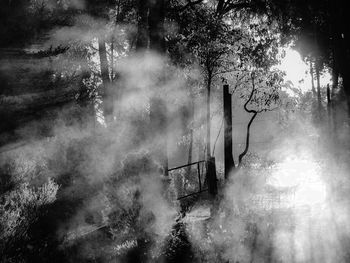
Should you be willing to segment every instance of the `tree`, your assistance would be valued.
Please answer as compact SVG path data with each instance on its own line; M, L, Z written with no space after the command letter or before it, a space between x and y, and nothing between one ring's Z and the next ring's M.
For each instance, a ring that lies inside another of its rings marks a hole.
M250 86L251 88L248 94L243 95L246 99L246 100L243 106L246 112L252 114L246 128L246 138L244 150L239 154L238 159L238 166L241 166L243 158L248 152L250 145L250 140L251 126L257 115L264 112L271 111L275 110L282 105L280 98L280 92L283 85L283 76L280 72L276 71L267 71L260 70L258 71L254 71L250 73L246 73L246 78L250 78Z
M117 2L109 0L100 1L90 0L87 3L87 13L98 19L104 19L106 24L104 28L100 28L100 32L97 32L98 50L100 65L100 73L102 84L100 88L100 92L102 99L102 108L106 125L112 124L114 117L114 107L116 88L116 83L112 83L118 81L118 74L113 75L114 61L114 31L116 24L128 20L128 13L132 7L130 5L130 1ZM109 42L111 63L109 67L107 56L108 57L106 46ZM115 15L111 15L111 10L114 10ZM107 30L110 26L112 29ZM107 25L109 21L111 25Z
M179 32L182 37L179 44L184 48L186 45L187 52L194 54L194 57L202 67L205 85L206 93L206 154L208 159L211 154L211 144L210 140L211 134L211 112L210 108L211 98L211 89L213 81L217 77L221 62L222 57L228 50L228 46L229 36L233 36L221 20L216 18L212 12L199 5L197 10L187 10L189 17L186 19L193 19L189 21L185 21L187 25L183 32Z
M349 41L347 37L350 28L346 22L346 16L349 10L346 1L341 0L333 1L321 0L323 1L308 1L282 2L273 0L268 2L270 9L271 15L277 18L283 35L286 41L294 40L294 44L304 57L308 58L315 63L316 76L320 73L325 66L331 69L333 81L333 91L335 91L339 83L338 78L341 77L343 81L342 86L348 106L348 116L350 113L349 86L348 82L349 70ZM316 99L319 100L319 92Z

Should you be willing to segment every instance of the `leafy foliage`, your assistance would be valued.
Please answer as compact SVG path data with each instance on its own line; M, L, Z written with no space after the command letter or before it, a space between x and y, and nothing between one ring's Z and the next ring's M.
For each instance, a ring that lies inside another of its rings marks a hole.
M50 178L46 183L38 187L30 187L28 183L24 183L18 186L14 189L1 197L0 212L0 227L1 231L0 242L0 249L4 257L15 257L19 259L24 256L21 250L18 255L13 254L18 244L22 244L28 240L28 228L41 216L40 207L44 206L53 202L56 200L56 196L59 186Z

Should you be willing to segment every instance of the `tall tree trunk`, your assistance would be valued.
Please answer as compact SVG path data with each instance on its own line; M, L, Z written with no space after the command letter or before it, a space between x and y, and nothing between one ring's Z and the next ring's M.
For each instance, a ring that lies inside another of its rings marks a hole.
M229 92L229 85L225 84L224 86L223 84L223 91L224 123L224 169L225 179L228 179L230 171L235 167L233 156L232 137L233 137L232 130L232 97L230 93Z
M317 94L315 86L315 74L314 70L315 62L314 64L310 58L310 75L311 79L312 95L312 114L313 120L317 123L318 123L320 114L319 112L319 108L317 98Z
M205 126L206 125L202 126L203 122L203 120L200 113L202 112L198 111L197 112L197 122L198 130L196 143L198 147L198 151L197 156L198 161L203 160L205 160L206 156L205 155L205 130L199 127L205 127ZM200 104L204 103L203 102L201 97L200 100Z
M158 142L155 151L159 161L163 169L163 174L167 176L168 174L168 166L167 143L167 107L163 97L162 98L160 93L159 93L150 99L150 116L151 136L158 135ZM165 0L155 0L150 2L148 19L149 37L149 46L152 51L157 53L161 55L165 55L165 41L164 32L165 10Z
M206 103L207 107L206 118L207 125L206 144L206 176L205 180L207 184L209 194L213 197L215 197L217 193L217 181L216 172L215 157L211 156L211 128L210 107L211 91L212 75L212 71L208 69L207 74L208 72L207 87L207 99Z
M349 79L350 69L349 71L350 63L350 57L348 60L346 57L346 53L350 52L344 47L344 40L340 38L338 45L339 62L339 71L340 75L342 78L342 86L345 96L346 96L347 104L348 112L347 110L348 115L349 123L350 121L350 84Z
M317 91L317 101L319 109L322 107L321 100L321 91L320 74L320 70L319 65L316 65L316 75Z
M350 73L350 54L349 50L350 44L349 38L350 34L350 30L349 23L343 22L348 20L347 18L349 9L347 1L330 1L331 20L331 24L333 47L333 55L334 63L333 70L335 69L339 74L342 78L343 82L342 84L343 90L346 96L347 103L348 109L348 118L350 123L350 83L348 77Z
M110 60L110 64L111 72L110 76L111 74L110 80L113 84L114 80L114 39L112 36L111 40L110 49L111 47Z
M211 137L211 126L210 111L210 107L211 89L212 75L210 71L208 71L207 86L207 98L206 105L207 109L206 114L206 158L208 161L211 155L211 141L210 143Z
M91 76L91 72L87 70L84 70L81 75L80 88L78 100L79 105L86 109L86 120L87 118L89 125L90 123L95 130L96 126L96 118L95 103L94 99L90 98L89 93L88 87L85 85L85 81L83 80L88 80Z
M102 83L102 88L101 92L103 104L102 103L103 112L106 124L108 125L113 119L113 92L111 83L109 75L108 64L105 42L103 39L99 38L98 41L99 51L100 63L100 67Z
M310 65L310 73L311 81L312 93L314 97L316 97L316 93L314 81L314 74L313 67L311 59L309 63Z
M148 0L138 0L138 23L137 28L138 28L136 44L136 50L143 50L147 48L148 46L148 38L149 40L148 33L148 19L149 5Z
M192 159L193 143L193 129L191 129L190 132L189 146L188 151L188 163L192 163Z
M164 32L165 10L165 1L167 0L153 0L150 4L148 20L149 30L150 50L158 52L164 55L165 51L165 39Z
M321 95L320 77L320 66L318 62L316 62L315 73L316 73L317 89L317 99L319 114L321 114L321 112L320 112L322 108Z

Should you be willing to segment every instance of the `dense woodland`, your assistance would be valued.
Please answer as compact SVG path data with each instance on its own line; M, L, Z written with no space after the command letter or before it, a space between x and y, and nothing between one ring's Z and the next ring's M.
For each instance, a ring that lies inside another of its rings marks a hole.
M350 174L350 80L350 27L346 17L350 10L346 0L31 0L3 0L0 11L0 262L271 262L350 262ZM286 73L277 66L283 61L287 49L297 50L308 67L309 82L307 91L286 79ZM270 121L264 126L258 126L267 115ZM235 125L235 117L243 121L239 129ZM327 84L322 82L323 76L331 76Z

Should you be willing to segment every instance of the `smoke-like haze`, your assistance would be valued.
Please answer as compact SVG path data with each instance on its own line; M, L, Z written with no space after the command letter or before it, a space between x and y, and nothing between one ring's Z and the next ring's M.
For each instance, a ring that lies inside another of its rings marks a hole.
M350 186L349 178L348 153L344 153L348 139L340 137L335 145L329 137L329 129L327 125L316 128L314 124L297 113L293 113L292 118L285 130L275 138L273 146L269 151L264 151L266 160L251 156L244 167L232 173L230 181L223 190L223 198L218 209L210 219L200 221L200 223L189 216L188 232L192 242L202 262L220 262L224 261L235 262L284 262L347 262L349 257L349 231L348 222L350 213L348 208L349 196L347 192ZM199 218L201 213L197 212Z
M67 202L69 208L68 216L63 216L58 221L60 225L55 234L62 244L62 248L78 246L80 257L89 258L100 257L107 261L117 256L122 259L130 249L145 246L142 242L146 242L147 252L150 262L162 253L165 239L170 233L177 215L176 204L167 191L170 186L169 181L159 173L160 166L150 153L157 149L153 146L161 138L156 135L146 140L144 134L148 132L149 120L149 102L152 97L160 97L167 105L167 113L171 118L171 123L181 123L181 115L178 110L189 102L189 92L186 79L197 74L185 72L172 65L168 60L151 53L129 55L127 58L119 58L114 69L120 75L120 79L114 83L115 99L114 107L116 118L115 123L107 126L90 117L87 111L80 120L74 120L74 114L80 114L84 109L74 105L68 105L56 111L50 119L37 120L24 125L17 130L19 141L12 146L7 146L1 154L2 166L11 164L11 173L18 182L27 181L32 189L52 179L58 187L57 198L59 202ZM173 125L168 135L175 145L183 133L181 125ZM67 40L71 35L61 29L54 34L55 39ZM93 40L93 33L80 40L88 42ZM74 27L69 29L74 31L74 39L78 34L85 35ZM42 129L48 130L49 137L39 135ZM177 154L177 149L169 148L169 156ZM52 61L54 67L62 62L59 58ZM92 58L92 64L98 67L98 59ZM99 108L99 101L97 96L95 107ZM95 235L99 235L97 240L89 240Z
M193 253L195 262L348 262L350 258L349 199L350 182L349 177L348 126L340 124L333 141L328 124L316 124L298 113L290 113L290 118L276 131L280 120L274 120L273 127L265 130L271 138L271 144L256 154L252 145L251 154L246 156L242 167L235 169L225 184L220 180L219 195L215 200L208 200L206 193L199 197L196 204L190 205L188 213L182 218L179 213L183 204L175 200L186 192L185 183L191 190L192 179L186 178L184 170L176 172L167 178L161 175L161 162L155 156L159 141L166 141L170 168L188 162L189 127L193 129L192 161L203 160L204 152L205 107L203 97L204 77L197 64L182 68L175 66L169 59L150 52L135 53L129 41L135 33L135 27L131 25L106 26L106 21L82 15L77 17L73 26L54 29L43 48L72 45L67 52L50 59L32 59L29 64L20 60L0 66L8 71L13 67L24 67L37 73L46 70L53 72L50 76L52 82L57 84L52 90L28 93L20 95L16 93L1 95L0 100L18 111L28 109L29 105L59 97L63 94L77 91L76 84L83 82L88 91L89 106L85 107L77 103L66 103L19 127L7 137L15 136L16 141L0 148L0 166L8 180L8 185L1 186L0 222L6 238L19 236L26 241L31 230L30 223L43 222L57 242L56 246L77 263L80 259L103 262L126 262L136 255L145 262L162 261L170 244L185 242L190 243L187 253ZM111 46L108 41L116 38L118 48L113 57L114 64L109 67L110 78L116 77L111 83L115 118L110 124L104 119L102 111L102 86L98 48L98 40L106 41L107 59L111 65ZM214 80L212 95L212 143L219 137L214 153L218 160L217 167L222 167L223 133L220 128L222 121L221 80ZM152 130L150 126L150 103L155 97L166 105L163 113L168 117L167 134ZM84 8L84 1L69 1L74 8ZM77 77L85 71L92 73L83 80ZM192 105L194 109L194 121L187 115ZM63 89L59 89L63 79L70 83ZM185 232L180 239L174 233ZM218 169L218 177L223 178L222 170ZM262 138L262 132L258 134L253 138ZM33 46L29 51L37 51ZM45 240L45 246L51 245Z

